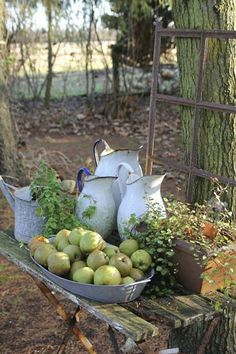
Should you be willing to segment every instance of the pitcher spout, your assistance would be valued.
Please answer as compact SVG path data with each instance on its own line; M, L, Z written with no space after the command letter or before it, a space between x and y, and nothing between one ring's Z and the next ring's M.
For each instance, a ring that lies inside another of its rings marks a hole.
M10 186L7 185L4 181L1 175L0 177L0 188L2 192L6 198L9 204L13 211L15 211L15 201L14 197L10 191L9 188L10 187L13 189L17 189L14 187Z

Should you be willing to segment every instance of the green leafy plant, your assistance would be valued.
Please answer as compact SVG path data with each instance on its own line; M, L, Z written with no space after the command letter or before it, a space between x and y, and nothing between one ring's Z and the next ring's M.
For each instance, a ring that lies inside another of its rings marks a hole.
M194 257L197 263L204 267L211 261L217 263L217 269L212 270L212 273L206 272L202 272L202 277L210 283L214 282L213 278L216 272L224 272L224 288L232 284L232 276L235 271L236 227L232 220L232 215L227 210L226 206L220 202L220 196L225 192L225 188L217 185L210 202L199 205L192 206L186 203L176 200L172 195L164 199L167 213L167 217L163 218L158 211L158 206L151 203L148 206L148 211L141 220L134 215L131 216L127 230L127 235L130 235L130 225L134 225L132 234L152 256L153 260L153 265L156 270L156 276L149 289L150 295L163 295L171 293L175 285L175 277L176 269L172 261L176 240L180 239L190 243ZM216 231L213 238L206 234L205 226L207 222L213 225ZM227 258L224 257L225 251L232 249L232 255L227 255Z
M150 286L147 287L145 291L149 296L160 296L173 294L173 290L176 283L175 278L176 269L171 259L174 254L175 236L171 229L169 229L166 219L162 218L159 212L157 212L158 208L155 204L150 204L148 211L144 216L141 221L133 214L128 222L133 225L132 236L137 239L141 247L145 249L152 257L153 263L153 267L155 268L156 274Z
M42 233L43 231L44 236L49 236L56 233L63 228L70 229L81 225L75 215L75 210L76 202L75 198L62 191L59 178L58 180L56 171L48 166L46 162L42 161L39 166L31 183L30 186L31 193L33 197L37 202L38 206L36 210L37 215L45 218L46 221L43 227Z

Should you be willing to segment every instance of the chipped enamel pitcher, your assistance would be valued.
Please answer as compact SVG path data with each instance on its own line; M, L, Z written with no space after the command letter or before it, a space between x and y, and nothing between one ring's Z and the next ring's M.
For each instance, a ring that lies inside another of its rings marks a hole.
M132 223L132 214L138 218L142 219L142 218L148 210L150 204L155 205L156 209L160 213L160 217L166 217L166 212L161 193L161 185L165 175L138 176L129 169L129 174L126 183L126 189L124 190L122 185L120 185L121 201L118 211L117 216L117 223L119 235L122 240L126 239L129 235L134 225ZM118 177L118 185L119 183L119 175Z
M93 149L93 153L95 161L96 167L94 175L99 176L112 176L117 177L117 168L120 163L124 162L129 164L132 168L135 174L142 176L143 174L142 169L139 163L139 154L142 146L136 150L124 149L119 149L115 150L111 148L105 140L100 139L95 142ZM106 147L99 156L99 154L97 149L99 144L103 143L102 144ZM122 171L119 172L122 173Z
M117 210L112 194L112 185L116 177L104 176L100 177L90 174L90 171L86 168L81 168L78 172L77 180L78 186L80 193L77 199L76 204L76 215L80 221L93 229L101 235L105 239L109 236L116 225L116 218ZM82 176L84 173L86 175L82 184Z

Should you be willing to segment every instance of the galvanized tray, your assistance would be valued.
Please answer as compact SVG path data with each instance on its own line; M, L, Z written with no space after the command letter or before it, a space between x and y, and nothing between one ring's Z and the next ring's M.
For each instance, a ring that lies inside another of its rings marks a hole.
M151 270L145 279L136 282L131 284L121 285L103 285L85 284L73 281L56 275L50 272L45 268L36 262L34 258L31 256L33 261L42 271L47 277L58 285L76 295L77 295L104 303L123 303L135 300L140 295L147 284L150 281L154 274L154 269Z

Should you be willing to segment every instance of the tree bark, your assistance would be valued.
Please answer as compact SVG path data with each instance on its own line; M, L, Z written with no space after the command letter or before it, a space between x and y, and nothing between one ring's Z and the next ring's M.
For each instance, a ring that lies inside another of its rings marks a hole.
M20 177L22 176L22 163L19 158L17 154L16 141L16 136L13 124L11 117L9 106L8 88L7 81L7 64L6 66L7 53L5 23L5 2L2 0L0 0L0 174L3 175L5 174Z
M231 303L227 305L222 305L222 313L219 318L215 318L210 321L203 321L197 322L189 326L172 330L169 339L169 347L178 347L181 353L210 354L232 354L236 352L236 310L235 305L232 300Z
M222 113L206 110L202 110L200 114L200 120L197 153L197 161L198 167L220 175L236 179L236 114ZM236 59L236 40L228 40L208 39L208 43L202 99L207 101L235 105L236 101L236 76L235 71ZM235 0L210 0L206 1L198 0L175 0L173 9L176 28L201 29L211 29L236 30L236 4ZM200 39L177 39L177 45L178 59L180 70L180 78L181 96L187 98L194 99L196 94L196 86L199 67ZM184 107L182 113L183 140L185 152L185 160L189 164L190 158L193 112L192 108ZM204 178L196 177L194 184L193 198L195 202L201 203L211 197L212 189L212 183ZM236 212L236 188L231 187L224 199L228 204L229 209L233 211L234 217Z
M44 104L46 108L49 108L50 104L51 96L51 91L53 75L53 70L52 72L53 66L53 60L52 41L52 13L51 0L46 0L45 4L48 24L47 39L48 43L48 70L46 83L46 87L44 100Z

